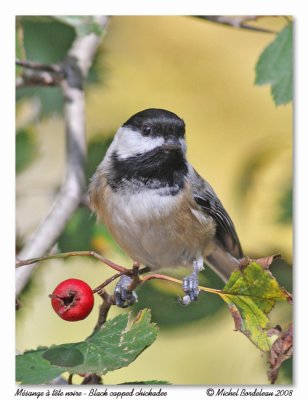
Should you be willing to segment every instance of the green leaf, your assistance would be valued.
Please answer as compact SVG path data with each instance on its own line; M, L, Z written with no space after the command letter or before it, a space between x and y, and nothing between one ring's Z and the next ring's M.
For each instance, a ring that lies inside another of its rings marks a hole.
M17 376L19 381L35 384L41 383L51 379L65 371L82 374L89 373L95 373L99 375L127 366L133 361L149 346L153 343L156 338L158 329L155 324L150 322L151 315L149 310L142 310L131 324L129 320L130 313L120 315L111 320L106 322L104 326L84 341L75 343L70 343L54 346L44 350L31 351L31 358L28 352L17 357ZM39 372L42 366L42 377Z
M76 34L80 37L86 36L87 35L93 33L99 36L100 35L102 34L103 30L101 26L97 21L94 16L54 16L55 19L74 28L76 32Z
M24 32L24 44L26 53L29 60L37 61L43 63L56 63L64 59L75 38L75 32L73 28L58 21L52 18L41 18L36 16L32 18L24 17L21 19Z
M34 159L37 154L37 148L36 137L33 130L29 128L25 128L18 131L16 137L16 172L19 173L28 167Z
M46 350L34 350L32 351L28 351L21 355L16 356L16 381L17 381L23 384L40 384L48 382L65 372L65 369L55 366L51 366L50 363L43 358L42 355Z
M264 269L261 265L253 261L241 270L234 271L224 288L223 292L230 294L235 294L239 296L250 296L261 311L267 314L271 311L277 300L288 300L289 295L284 289L280 287L277 281L269 271Z
M293 62L292 51L293 29L293 24L289 23L277 36L273 42L267 47L265 49L260 56L256 66L256 75L255 84L260 85L267 84L271 84L271 91L275 104L278 105L284 104L292 101L293 81Z
M85 373L89 372L101 375L113 370L121 368L128 365L148 347L153 343L156 338L158 329L154 324L150 323L151 315L149 310L143 310L138 315L131 325L128 321L130 313L123 314L106 323L103 328L85 341L80 343L76 348L82 352L85 358L83 364L73 368L69 368L69 372L74 373Z
M238 330L245 334L261 351L270 351L271 342L265 330L269 322L269 320L265 314L257 307L253 300L248 297L234 295L220 295L228 305L230 311L235 321L235 330Z
M228 305L235 322L235 328L245 334L257 347L263 351L269 351L272 344L272 340L267 334L267 326L269 322L267 315L272 309L277 301L290 301L291 296L284 288L280 287L278 283L269 270L265 268L253 260L245 267L233 272L229 280L220 294L221 297Z
M52 365L56 365L62 367L73 367L80 364L84 363L84 357L81 351L69 345L66 348L64 344L64 346L52 348L43 353L43 358L49 361Z

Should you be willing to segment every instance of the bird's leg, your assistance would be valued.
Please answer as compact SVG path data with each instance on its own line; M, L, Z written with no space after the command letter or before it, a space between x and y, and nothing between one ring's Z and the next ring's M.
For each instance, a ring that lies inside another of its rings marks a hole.
M122 275L117 284L116 285L114 293L115 303L118 307L125 308L131 306L138 301L138 297L134 290L140 282L139 273L138 274L139 268L139 264L134 262L132 274L132 278L126 275Z
M200 291L198 287L199 283L198 274L200 271L204 269L203 264L203 259L204 258L200 257L198 259L194 260L193 265L193 271L190 275L183 278L183 289L185 294L181 300L181 304L187 305L193 301L196 301L198 297Z
M137 300L137 296L135 292L130 290L129 291L129 287L132 282L132 278L131 278L126 275L122 275L118 282L117 283L114 292L115 303L118 307L125 308L133 305Z

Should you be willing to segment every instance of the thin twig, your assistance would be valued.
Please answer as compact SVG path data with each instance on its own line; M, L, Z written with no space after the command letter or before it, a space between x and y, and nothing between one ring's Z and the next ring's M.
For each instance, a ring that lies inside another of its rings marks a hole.
M99 310L99 314L97 322L95 327L91 336L104 325L107 319L108 314L111 307L111 306L115 304L113 295L110 295L103 289L99 294L103 300L103 303L100 305Z
M26 260L22 260L18 258L16 262L16 268L20 268L20 267L33 264L42 261L54 259L63 259L71 257L81 256L86 257L92 257L102 262L112 268L122 273L128 273L130 270L123 267L103 257L99 254L93 251L76 251L74 252L70 252L60 253L53 255L44 256L42 257L38 257Z
M21 67L25 69L22 75L16 79L16 89L32 86L55 86L60 84L65 77L65 72L61 63L57 64L46 64L33 61L26 60L22 60L16 59L16 65Z
M16 65L19 66L33 70L47 71L50 72L56 73L63 74L62 67L58 64L47 64L26 60L21 60L17 59L16 61Z
M132 291L136 289L136 287L145 282L154 279L166 280L175 283L182 285L182 281L167 275L159 274L150 274L140 277L139 270L139 265L134 264L132 269L128 269L112 262L110 260L103 257L99 254L93 251L77 251L73 252L68 252L34 258L26 260L17 259L16 264L16 268L18 269L25 266L29 266L38 262L54 259L65 259L71 257L92 257L98 260L107 265L118 272L118 273L110 277L97 287L93 289L93 293L98 293L116 279L125 274L132 277L132 283L129 289ZM222 292L219 290L203 287L199 287L200 290L217 294Z
M101 291L104 288L114 281L116 279L128 273L125 271L122 272L119 272L119 273L112 276L106 280L101 284L97 287L92 290L93 293L97 293Z
M32 72L34 71L27 70L20 76L16 78L16 89L18 89L31 86L57 86L63 78L60 74L54 74L50 72L46 71L38 71Z
M132 270L132 281L129 286L128 289L128 291L132 292L133 291L137 288L142 281L141 280L139 274L139 270L140 266L139 263L134 263Z
M239 29L243 29L255 31L265 33L277 33L276 31L270 30L266 28L256 27L246 24L246 22L250 21L254 21L263 16L258 15L244 16L223 16L219 15L221 16L197 16L195 17L199 18L212 22L217 23L235 28Z
M143 277L142 278L140 283L143 283L150 280L155 279L165 280L168 281L182 285L182 281L178 279L171 277L167 275L159 274L150 274ZM220 290L210 288L201 286L198 286L198 288L202 291L217 294L219 295L222 294L222 291Z

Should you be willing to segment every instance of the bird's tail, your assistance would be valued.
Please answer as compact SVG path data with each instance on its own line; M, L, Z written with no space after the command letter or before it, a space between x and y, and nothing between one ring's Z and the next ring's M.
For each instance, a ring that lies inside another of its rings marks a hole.
M205 258L206 263L210 266L213 271L221 277L224 282L228 281L233 271L239 267L240 261L239 259L235 258L229 253L221 247L217 246L212 253Z

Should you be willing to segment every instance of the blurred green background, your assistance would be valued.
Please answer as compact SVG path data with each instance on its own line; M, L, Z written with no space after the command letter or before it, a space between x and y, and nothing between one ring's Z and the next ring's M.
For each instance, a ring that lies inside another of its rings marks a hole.
M275 107L268 87L254 86L255 65L261 52L274 38L273 34L234 29L190 17L161 16L141 17L118 16L112 18L89 77L86 92L86 109L89 159L87 166L87 178L92 175L117 128L133 114L148 107L167 108L185 120L189 160L203 177L211 183L234 221L245 253L253 258L280 252L284 259L274 263L273 272L281 284L291 291L292 284L292 105ZM234 331L234 323L226 307L215 295L201 294L199 301L187 307L180 306L177 299L181 289L167 282L151 282L138 290L139 302L135 309L149 307L160 328L158 340L129 366L106 375L103 383L112 384L127 381L160 379L176 384L267 384L267 360L243 335ZM18 90L16 120L17 131L16 142L16 214L17 250L23 244L47 212L55 197L63 177L65 151L63 119L61 113L62 101L59 88L28 88ZM113 273L110 269L92 260L74 258L64 262L58 260L41 263L31 282L20 298L24 306L16 314L16 344L19 351L46 345L82 340L90 333L96 321L98 306L85 321L67 324L52 311L48 295L60 281L70 277L81 278L95 288ZM79 208L58 241L59 251L92 249L125 266L130 266L131 262L120 250L101 224L97 224L87 208ZM64 56L74 37L73 29L59 22L34 17L21 20L27 59L43 62L56 62ZM286 327L292 318L290 306L280 304L271 314L272 321ZM256 24L278 31L286 25L285 18L263 18ZM200 279L203 285L221 288L223 283L207 268ZM287 361L276 383L291 383L291 362ZM110 317L124 311L113 308ZM181 270L172 273L179 277L187 273Z

